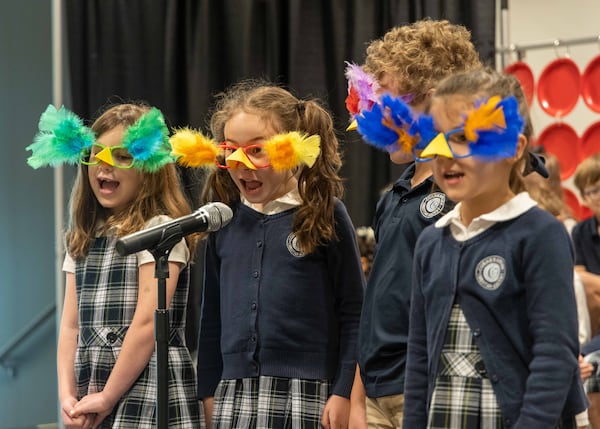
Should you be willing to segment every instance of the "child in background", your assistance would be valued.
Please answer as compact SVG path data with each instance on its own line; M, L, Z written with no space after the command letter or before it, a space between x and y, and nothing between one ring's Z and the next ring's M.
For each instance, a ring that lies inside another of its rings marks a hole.
M211 120L212 135L218 141L217 168L207 180L204 200L225 202L233 207L234 215L230 224L209 236L206 252L204 290L198 349L198 396L203 402L207 420L213 428L274 428L291 427L314 428L342 428L347 426L350 406L349 400L356 363L356 341L364 283L354 227L341 200L342 183L338 173L341 162L331 116L317 102L300 100L284 89L264 83L248 81L233 86L220 96Z
M67 254L63 268L66 273L66 289L58 343L58 379L62 418L67 427L100 428L154 428L156 424L156 355L154 351L154 315L158 299L154 257L148 250L127 256L118 256L115 247L118 237L191 213L190 207L181 190L168 141L168 130L159 109L139 104L120 104L107 109L89 129L71 112L49 106L40 119L40 131L30 149L34 152L27 162L35 168L44 165L56 166L66 162L80 165L70 201L70 221L66 235ZM169 256L169 277L166 284L167 301L170 311L169 370L169 428L200 428L199 410L195 395L195 370L185 342L185 315L189 281L189 262L195 239L189 237L175 246Z
M543 151L543 149L536 148L536 153L543 157L545 166L548 173L548 178L543 177L538 174L532 174L525 177L525 183L529 194L535 200L545 209L556 216L565 225L570 235L573 228L577 222L574 218L571 210L565 200L560 174L560 166L557 157L550 153Z
M521 174L528 155L526 148L530 132L527 105L518 82L514 77L484 70L454 75L439 84L432 99L430 111L438 136L419 154L423 160L432 158L434 180L457 205L452 211L422 233L416 245L406 377L404 426L408 428L575 428L575 415L585 411L587 403L578 368L577 316L573 287L573 253L567 231L555 217L538 207L524 190ZM586 422L578 422L579 427L588 427Z
M426 163L415 164L412 154L401 150L396 144L386 147L393 163L402 164L410 163L400 177L378 202L373 224L376 242L375 254L366 289L359 332L359 357L356 377L352 395L352 411L351 428L365 428L368 422L370 427L387 428L401 427L411 282L411 270L414 247L418 236L425 227L436 221L451 205L443 193L434 187L430 165ZM416 111L424 110L438 81L452 72L481 68L478 54L470 39L470 33L465 27L444 21L424 20L390 30L380 39L373 41L367 49L364 70L375 78L368 86L379 96L385 93L403 98ZM352 84L352 67L347 73ZM370 105L374 100L367 100Z
M600 308L597 304L600 298L600 231L599 227L600 211L600 154L596 154L587 158L578 165L574 175L574 183L578 190L583 202L592 212L593 216L577 224L573 230L572 234L575 250L575 269L584 284L588 299L593 336L597 337L600 333L598 329L600 318ZM594 428L600 427L600 378L596 375L589 380L587 387L588 395L591 403L589 410L591 423Z
M375 244L374 232L372 228L367 226L363 226L356 228L359 250L360 255L364 274L366 279L368 279L370 272L372 264L374 250Z

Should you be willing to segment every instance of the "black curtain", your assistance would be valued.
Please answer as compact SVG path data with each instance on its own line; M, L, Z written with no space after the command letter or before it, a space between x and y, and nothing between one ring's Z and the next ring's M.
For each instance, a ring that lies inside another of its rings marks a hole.
M244 78L263 78L282 84L300 97L320 97L332 111L341 142L344 159L342 174L346 180L346 204L355 225L369 225L380 191L400 174L401 167L390 164L388 156L360 142L357 134L344 132L348 117L345 109L346 83L344 76L345 60L362 63L368 42L383 35L390 28L424 18L445 19L469 27L483 62L491 64L494 58L495 16L495 0L182 0L66 0L66 15L72 109L84 118L94 119L100 106L120 100L144 100L161 109L172 127L190 125L207 131L207 117L215 93ZM203 180L201 173L182 169L186 190L195 207L199 204L198 197ZM190 323L194 331L197 317L192 313Z

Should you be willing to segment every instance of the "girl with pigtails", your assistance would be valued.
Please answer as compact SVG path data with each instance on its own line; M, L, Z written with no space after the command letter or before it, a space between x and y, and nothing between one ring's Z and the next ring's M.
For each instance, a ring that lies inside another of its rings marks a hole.
M231 87L220 95L211 118L213 141L187 128L176 133L170 141L181 165L212 168L204 192L205 201L221 201L231 206L234 212L232 222L207 238L203 299L198 349L198 398L202 400L207 420L213 428L347 427L356 356L356 339L361 307L364 281L354 228L341 198L343 187L338 173L341 162L331 117L318 102L301 100L282 88L262 82L246 81Z

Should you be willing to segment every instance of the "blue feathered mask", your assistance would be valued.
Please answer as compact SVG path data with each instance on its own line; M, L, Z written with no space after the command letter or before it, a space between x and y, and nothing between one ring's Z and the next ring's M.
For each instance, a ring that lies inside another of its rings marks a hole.
M412 154L415 149L422 149L421 121L427 120L416 114L408 104L400 97L396 97L386 94L368 111L364 111L356 117L359 132L366 142L382 150L390 152L401 151L407 154Z
M525 121L519 112L518 100L513 95L502 99L498 96L494 96L486 100L480 101L475 104L475 108L466 114L463 125L445 134L441 133L430 135L433 137L420 155L421 160L425 161L439 155L451 158L460 158L473 156L485 159L487 161L494 161L504 158L509 158L516 155L519 137L523 130ZM460 155L455 154L448 142L450 135L460 132L464 133L464 137L468 145L468 153Z

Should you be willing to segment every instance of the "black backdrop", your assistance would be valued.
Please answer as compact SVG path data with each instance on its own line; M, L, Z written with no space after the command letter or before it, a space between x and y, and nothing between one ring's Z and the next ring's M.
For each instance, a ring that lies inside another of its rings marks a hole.
M388 156L360 143L356 134L343 132L348 120L344 105L345 94L344 61L363 62L366 45L392 27L424 18L446 19L469 28L483 61L491 64L494 58L495 0L182 0L66 0L67 44L73 110L83 118L94 119L100 107L108 103L132 99L145 100L161 109L172 127L188 125L207 131L207 114L212 104L214 94L242 78L265 78L282 84L301 97L316 96L325 101L334 115L344 155L343 175L346 180L346 205L356 226L370 224L376 201L382 188L399 175L400 167L391 165ZM193 203L197 207L202 178L198 172L182 170L186 188ZM193 326L197 318L192 310L189 321Z

